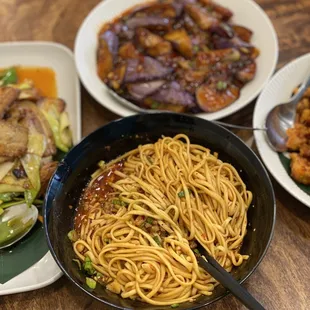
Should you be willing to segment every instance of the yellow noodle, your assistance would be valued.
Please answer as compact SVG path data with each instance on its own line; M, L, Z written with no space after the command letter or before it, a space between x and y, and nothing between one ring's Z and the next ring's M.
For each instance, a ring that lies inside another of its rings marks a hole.
M247 211L252 200L252 194L246 187L236 169L228 163L223 162L207 148L191 143L187 135L179 134L173 138L163 137L153 144L142 145L107 164L93 174L95 179L112 171L118 178L109 185L113 192L106 196L107 203L113 203L111 199L119 199L119 203L113 212L107 212L106 205L91 201L79 207L85 208L84 219L78 229L79 239L72 245L79 260L84 261L86 256L90 258L95 269L101 273L108 289L119 294L124 298L137 299L155 305L163 306L192 301L202 295L211 295L217 282L199 266L191 247L197 240L228 272L235 266L240 266L249 256L239 253L246 232L247 220ZM123 167L114 171L113 167L121 162ZM96 182L92 178L88 188Z

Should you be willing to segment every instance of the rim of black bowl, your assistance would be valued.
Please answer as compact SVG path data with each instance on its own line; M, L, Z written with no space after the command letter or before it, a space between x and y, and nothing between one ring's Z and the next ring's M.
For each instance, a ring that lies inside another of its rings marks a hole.
M273 205L273 221L270 235L264 251L253 268L248 273L245 277L238 282L242 284L253 274L264 258L269 248L274 235L275 224L276 220L276 202L275 195L271 180L265 167L256 153L244 143L244 141L231 131L220 125L208 120L202 119L196 116L170 112L159 112L157 113L149 113L137 114L122 118L119 118L108 123L100 127L89 134L85 137L66 154L59 164L65 163L68 158L86 143L89 137L95 134L103 128L112 124L120 122L126 119L134 119L146 115L155 115L162 114L187 118L188 119L194 119L202 123L205 122L210 123L216 127L220 127L224 131L238 140L249 150L258 162L268 181L268 186L271 189ZM50 180L44 200L43 212L44 224L43 223L45 235L51 254L64 275L85 293L98 301L117 309L132 310L131 308L120 307L110 302L97 297L87 290L70 276L64 266L60 263L51 243L48 231L46 206L49 200L50 188L53 179L59 169L59 165L53 176ZM202 308L215 302L232 293L226 290L226 292L210 301L204 304L196 305L193 304L193 307L189 307L188 310L193 310Z

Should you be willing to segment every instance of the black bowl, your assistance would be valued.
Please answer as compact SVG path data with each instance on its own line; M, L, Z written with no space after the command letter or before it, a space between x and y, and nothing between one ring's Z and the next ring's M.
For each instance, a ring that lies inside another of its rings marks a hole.
M194 117L170 113L159 113L157 114L146 114L133 116L118 120L100 128L91 134L71 150L60 164L49 185L45 201L44 215L46 236L52 254L64 274L83 291L101 302L120 309L143 309L147 310L172 309L168 306L164 307L154 306L145 303L123 299L119 296L106 290L99 285L92 291L85 284L85 276L78 269L76 265L72 260L75 256L71 243L67 237L67 233L72 229L75 212L75 208L69 209L69 205L76 206L82 191L96 167L98 161L103 160L107 162L142 144L153 142L163 135L168 136L173 136L179 133L187 134L192 142L208 147L213 151L218 152L221 159L230 163L236 167L249 190L253 192L254 197L252 205L248 212L248 231L243 243L241 252L250 255L249 259L233 271L234 277L241 282L248 278L260 263L265 254L273 236L276 208L273 188L265 168L257 157L239 138L229 131L213 123ZM209 304L225 296L227 292L222 286L218 286L211 296L204 296L191 303L181 304L178 309L196 309Z

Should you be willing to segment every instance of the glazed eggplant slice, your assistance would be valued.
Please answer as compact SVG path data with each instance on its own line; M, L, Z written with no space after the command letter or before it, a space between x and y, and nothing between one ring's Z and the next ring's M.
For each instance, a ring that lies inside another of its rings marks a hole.
M202 5L207 7L209 11L214 11L219 18L225 21L228 21L233 15L233 13L228 9L218 4L217 4L211 0L199 0L199 1Z
M125 83L133 83L143 81L149 81L164 78L174 70L165 66L160 62L153 58L146 56L138 59L129 59L127 62L127 68L124 80Z
M196 99L199 106L203 111L208 112L215 112L229 105L238 99L240 94L240 89L234 85L230 84L229 86L227 82L221 81L216 82L218 83L205 84L201 85L196 92Z
M193 55L193 48L192 44L191 39L185 29L177 29L167 33L164 37L164 38L172 43L176 50L180 52L180 54L187 58L191 58Z
M249 43L252 37L253 33L251 30L245 27L238 25L233 25L232 28L234 31L235 35L239 37L242 41Z
M104 38L101 37L99 40L99 45L97 55L97 69L99 77L104 81L105 79L108 75L113 69L113 56L109 49L109 47L107 43Z
M0 119L2 119L9 108L18 97L20 93L20 90L17 89L12 87L0 87Z
M109 30L105 32L99 37L107 42L108 48L113 57L114 62L117 55L119 46L119 39L115 32Z
M182 89L179 83L175 82L172 82L169 84L164 88L162 88L152 96L152 99L158 102L174 105L178 105L183 106L187 109L195 105L194 101L194 97L189 93L183 90Z
M252 62L246 65L246 66L236 73L236 77L240 82L244 83L244 84L249 82L254 79L256 72L256 63L254 62Z
M129 93L135 100L139 100L143 99L148 96L149 96L159 89L164 85L166 81L164 80L158 80L156 81L147 82L132 84L128 84L127 87Z
M162 41L155 46L146 50L147 54L151 55L149 56L157 57L167 55L171 53L173 49L172 50L172 45L170 42L166 41Z
M123 83L127 69L127 67L126 63L122 63L118 65L117 66L114 71L110 72L108 75L108 85L115 90L121 89L120 88Z
M162 30L168 29L169 25L171 24L171 22L168 18L157 16L144 16L140 17L134 17L130 19L126 22L126 26L127 26L129 30L134 29L140 27L145 27L149 29Z
M126 42L126 43L122 45L119 49L118 53L119 57L120 57L124 60L132 58L138 58L139 56L139 51L137 50L132 42Z
M154 47L155 46L164 40L159 36L153 33L147 29L141 27L136 30L136 38L139 45L145 49Z
M217 25L219 23L218 19L217 19L213 16L205 9L195 4L186 4L185 9L188 14L200 28L202 30L207 30L213 26Z
M7 158L5 159L12 158L10 159L21 157L25 154L27 150L28 136L28 129L25 127L17 124L13 124L6 120L0 120L0 156L2 159ZM7 160L2 160L5 161Z

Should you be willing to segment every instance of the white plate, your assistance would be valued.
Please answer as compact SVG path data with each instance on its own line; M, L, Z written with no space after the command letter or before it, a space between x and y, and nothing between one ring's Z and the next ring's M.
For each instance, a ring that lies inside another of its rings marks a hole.
M257 60L257 73L255 79L242 89L240 98L235 102L229 106L217 112L211 113L201 113L196 116L210 120L216 120L227 116L241 109L251 102L259 93L274 72L278 57L278 45L277 36L273 26L265 12L252 0L217 0L215 1L231 9L234 13L233 22L250 28L254 33L252 43L260 49L261 53ZM74 51L77 68L83 84L88 91L97 101L108 109L123 117L135 114L134 111L122 105L108 94L107 88L97 75L96 62L97 35L102 25L106 22L111 21L114 17L118 16L127 9L135 5L147 2L144 0L105 0L98 4L85 19L80 29L76 38Z
M81 136L81 119L80 96L80 87L74 61L72 52L66 47L59 44L47 42L8 42L6 43L0 43L0 68L4 68L16 65L40 67L48 67L53 69L56 74L58 96L66 101L73 135L74 143L80 142ZM44 287L56 281L62 274L49 251L41 260L25 271L4 284L0 284L0 295L4 295L32 290Z
M254 111L253 126L263 128L268 112L275 106L280 103L286 102L290 99L293 89L304 81L310 75L310 53L309 53L293 61L277 72L265 88L259 97ZM267 143L264 132L260 131L255 131L254 134L258 150L265 164L270 172L277 181L292 195L307 206L310 207L310 196L299 188L293 180L288 174L280 161L278 153L274 152Z

